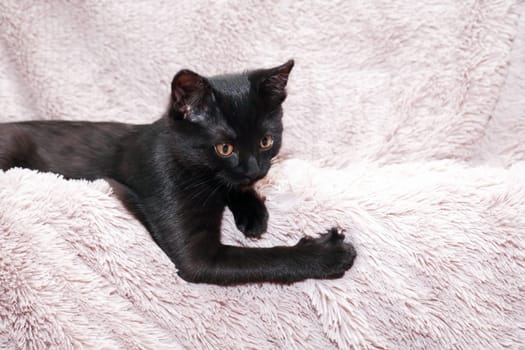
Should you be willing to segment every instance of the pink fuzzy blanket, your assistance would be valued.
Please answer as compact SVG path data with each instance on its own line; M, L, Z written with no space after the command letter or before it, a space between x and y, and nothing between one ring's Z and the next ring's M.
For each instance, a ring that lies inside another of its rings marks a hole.
M295 243L298 239L337 224L345 228L358 253L355 265L342 279L327 281L310 280L289 286L267 284L230 287L189 284L177 276L176 268L118 201L105 181L66 181L59 176L18 169L0 172L0 348L121 349L480 349L525 349L525 50L525 20L522 1L451 0L339 2L176 2L159 0L147 2L31 1L5 0L0 3L0 122L30 119L107 120L149 123L163 112L173 74L184 66L206 75L282 63L292 56L296 61L285 106L285 146L277 163L259 186L270 211L269 230L260 241L247 241L236 229L229 211L224 218L224 241L236 245L266 246Z

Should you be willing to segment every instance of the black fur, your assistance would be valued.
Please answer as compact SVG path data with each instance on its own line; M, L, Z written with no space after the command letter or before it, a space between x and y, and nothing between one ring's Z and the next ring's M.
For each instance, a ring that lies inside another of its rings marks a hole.
M259 237L267 228L268 213L263 201L255 192L252 185L267 174L273 157L277 155L282 143L282 103L286 96L285 86L294 61L290 61L281 66L238 74L205 78L188 70L182 70L173 78L171 101L168 111L162 118L150 125L53 121L36 121L0 124L0 170L17 166L58 173L68 178L107 179L122 202L146 227L155 241L174 262L181 277L188 281L221 284L256 282L276 282L289 283L310 278L338 278L352 266L356 253L351 244L343 242L344 236L332 228L318 239L303 239L293 247L247 248L223 245L220 241L221 219L226 205L233 211L237 227L248 237ZM225 159L213 147L224 143L233 143L235 151ZM268 149L261 148L260 139L270 134L274 145Z

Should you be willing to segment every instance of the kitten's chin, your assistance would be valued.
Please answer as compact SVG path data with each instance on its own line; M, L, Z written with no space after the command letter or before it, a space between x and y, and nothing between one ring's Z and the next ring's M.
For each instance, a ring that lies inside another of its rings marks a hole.
M259 179L255 179L231 179L225 180L227 179L222 179L222 182L227 184L229 186L227 187L236 188L242 190L246 190L252 188Z
M247 191L253 188L256 182L256 181L249 184L245 185L238 186L240 187L238 188L242 191Z
M220 174L218 174L217 179L228 187L243 190L253 188L256 183L265 177L266 173L257 175L256 177L239 176L235 176Z
M253 187L254 185L258 180L259 179L249 179L251 180L245 179L247 180L236 181L232 183L233 186L238 188L242 190L248 189Z

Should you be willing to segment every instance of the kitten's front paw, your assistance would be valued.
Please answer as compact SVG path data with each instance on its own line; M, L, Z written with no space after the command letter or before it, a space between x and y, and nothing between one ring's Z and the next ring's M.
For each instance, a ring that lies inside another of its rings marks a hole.
M331 228L319 238L302 238L296 246L311 251L311 258L316 261L315 267L314 278L341 278L347 270L351 268L356 256L356 251L352 244L343 242L345 237L337 228Z
M253 200L244 202L245 206L237 212L237 215L234 215L237 228L247 237L252 238L259 238L267 229L267 224L269 216L268 212L263 202L257 198L253 198Z
M247 237L254 238L258 238L267 230L267 223L269 216L268 212L264 203L264 199L260 197L253 189L249 189L242 191L233 191L229 194L228 201L228 205L233 214L237 228Z

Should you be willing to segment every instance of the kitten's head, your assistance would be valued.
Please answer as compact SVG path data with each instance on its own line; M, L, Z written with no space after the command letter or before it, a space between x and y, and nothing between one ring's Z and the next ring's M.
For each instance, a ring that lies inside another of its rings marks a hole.
M177 139L175 153L186 165L205 171L210 171L223 183L234 186L244 186L252 184L266 175L270 167L272 158L276 156L281 146L282 138L282 104L286 97L286 86L289 74L295 62L291 60L275 68L255 70L239 74L233 74L206 78L188 70L181 70L175 76L172 82L172 90L169 116Z

